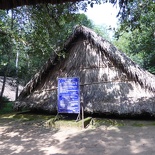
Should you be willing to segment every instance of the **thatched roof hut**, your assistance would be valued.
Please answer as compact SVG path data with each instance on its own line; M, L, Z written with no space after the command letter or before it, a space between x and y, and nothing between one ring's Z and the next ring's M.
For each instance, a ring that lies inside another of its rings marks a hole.
M60 57L56 55L54 59L49 59L43 67L25 87L21 93L18 100L15 104L15 108L26 107L32 109L40 109L45 110L51 112L56 112L57 102L57 77L80 77L81 99L84 104L84 108L85 112L95 113L99 113L130 114L135 115L137 114L148 113L154 116L155 112L155 76L145 70L141 68L123 53L120 51L109 42L95 33L95 32L90 29L83 26L77 26L73 33L64 45L63 52L67 53L66 54L66 58Z
M76 2L79 0L0 0L0 9L7 10L21 6L28 5L44 4L50 3L51 4L56 4L70 2Z

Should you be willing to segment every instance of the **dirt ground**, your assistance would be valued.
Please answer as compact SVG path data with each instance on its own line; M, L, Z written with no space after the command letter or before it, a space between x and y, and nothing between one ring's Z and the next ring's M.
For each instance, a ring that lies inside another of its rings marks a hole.
M96 128L88 127L87 129L71 128L64 128L58 129L52 128L48 128L39 124L39 122L21 122L18 120L14 121L12 120L0 119L0 155L15 155L19 154L24 155L67 155L65 154L72 155L155 155L155 128L153 120L150 125L144 121L140 122L136 125L132 125L134 124L130 121L126 120L127 124L123 126L107 126L103 125Z

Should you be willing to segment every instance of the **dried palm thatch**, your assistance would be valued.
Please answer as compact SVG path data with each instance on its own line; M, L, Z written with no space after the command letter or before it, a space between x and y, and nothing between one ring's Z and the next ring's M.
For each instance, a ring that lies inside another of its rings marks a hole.
M42 3L43 4L49 3L52 4L56 4L70 2L75 2L79 0L1 0L0 3L0 9L7 10L21 6L28 5L34 5Z
M101 37L94 32L90 29L83 26L77 26L73 33L70 37L66 42L62 51L66 53L66 57L65 59L56 55L53 60L49 59L43 67L25 87L21 93L18 100L15 104L15 108L26 107L34 109L41 109L46 110L50 112L55 112L57 103L57 77L73 77L77 76L80 77L81 95L81 100L84 104L85 111L89 112L98 113L105 113L128 114L140 114L146 112L154 116L155 110L155 76L145 70L141 68L123 53L115 48L112 44Z

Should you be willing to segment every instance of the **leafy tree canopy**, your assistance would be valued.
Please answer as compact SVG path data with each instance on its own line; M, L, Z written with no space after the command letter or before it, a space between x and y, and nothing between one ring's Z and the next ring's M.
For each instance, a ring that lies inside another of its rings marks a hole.
M123 42L121 41L125 42L121 44L126 52L131 56L144 68L152 72L153 73L155 73L155 23L155 2L151 0L147 1L148 0L135 0L129 5L130 7L130 16L124 18L124 20L121 20L119 29L118 29L116 33L116 38L118 39L119 37L119 41Z
M56 51L62 47L64 42L68 36L72 33L73 27L78 24L82 24L93 29L94 25L91 20L88 19L85 14L78 14L77 5L68 3L69 4L49 5L40 4L35 6L30 6L26 7L26 6L14 9L8 13L3 11L2 17L0 21L2 23L0 29L4 33L8 40L7 44L11 42L11 49L4 47L1 53L2 62L4 61L4 53L5 49L9 49L5 57L8 58L10 52L12 53L11 64L9 64L13 67L13 76L17 75L15 71L16 70L15 63L18 55L19 55L18 76L26 82L31 79L32 75L34 75L42 66L49 57L52 57L53 53L58 54ZM0 70L2 76L4 71L1 66ZM99 27L95 27L95 30L99 32ZM2 36L0 36L0 39L2 39ZM12 74L9 73L10 77ZM8 60L6 58L6 63ZM108 36L108 34L105 35Z

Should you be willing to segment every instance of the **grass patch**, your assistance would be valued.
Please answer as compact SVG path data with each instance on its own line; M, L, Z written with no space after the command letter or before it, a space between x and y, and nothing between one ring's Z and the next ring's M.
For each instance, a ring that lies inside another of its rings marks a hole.
M155 126L155 122L151 122L150 125Z
M108 119L95 118L94 117L92 121L94 122L92 122L93 126L98 127L103 125L108 126L116 126L120 127L125 125L123 120Z
M148 121L150 120L142 122L141 121L139 122L134 122L132 125L132 126L137 127L142 127L147 126L145 127L150 126L155 126L155 122L153 121Z
M78 121L77 121L74 119L66 120L62 118L61 120L61 118L59 119L52 118L47 121L46 122L46 126L57 128L66 127L72 127L79 128L83 128L83 124L84 122L84 127L87 127L90 123L92 118L90 117L85 118L82 122L82 120Z
M51 118L53 117L53 118L56 116L50 115L35 114L29 113L30 114L26 113L28 114L22 113L24 114L20 113L11 113L9 114L4 114L0 115L0 125L7 124L12 124L14 122L21 124L33 125L43 127L45 127L45 122Z
M19 113L11 113L9 114L4 114L0 115L0 118L11 119L19 120L23 121L27 121L40 120L47 120L51 118L51 117L55 118L54 117L53 115L40 115L28 113L27 114L23 113L25 114Z
M132 125L132 126L137 127L141 127L146 126L144 124L136 122L135 121Z
M84 127L88 127L90 124L90 127L95 128L99 127L103 125L107 127L113 126L118 127L129 126L138 127L151 126L155 126L155 121L145 120L144 121L138 120L126 120L114 119L102 118L98 118L86 117L83 121L81 120L77 122L76 123L76 118L72 117L73 116L69 117L68 115L64 117L57 117L54 115L35 113L29 112L31 111L16 113L18 112L12 112L11 106L12 108L12 103L9 103L8 101L8 105L4 108L6 108L6 110L2 109L4 110L0 113L0 123L1 123L6 120L11 121L19 121L25 123L34 123L38 122L44 126L49 127L59 128L68 127L83 128L83 124L82 124L84 121Z

